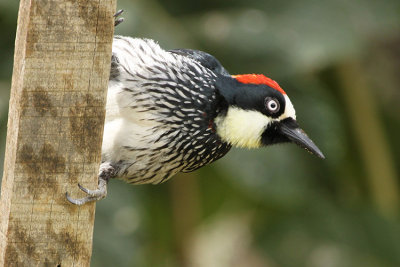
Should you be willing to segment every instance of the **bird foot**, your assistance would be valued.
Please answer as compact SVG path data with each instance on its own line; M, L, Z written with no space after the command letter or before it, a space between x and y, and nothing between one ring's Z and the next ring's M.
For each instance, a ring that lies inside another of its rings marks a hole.
M84 187L79 184L78 185L81 190L87 194L87 196L83 198L78 199L74 199L69 196L68 192L66 192L66 197L69 202L76 205L84 205L84 204L89 202L101 200L107 196L107 184L110 178L111 178L115 177L116 171L116 170L109 162L105 162L100 165L100 166L98 178L99 179L98 184L98 188L94 190L91 190Z
M125 11L122 9L118 11L114 14L114 26L117 26L124 21L124 18L117 18Z
M93 190L88 189L79 184L78 185L81 190L87 194L87 196L83 198L78 199L74 199L69 196L68 192L66 192L66 197L69 202L76 205L81 205L85 204L89 202L101 200L107 196L107 181L109 180L102 177L99 177L99 184L97 189Z

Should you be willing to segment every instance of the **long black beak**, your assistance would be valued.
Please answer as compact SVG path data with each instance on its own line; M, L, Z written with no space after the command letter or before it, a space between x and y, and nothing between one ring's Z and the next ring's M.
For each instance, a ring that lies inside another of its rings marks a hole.
M299 128L297 123L294 119L289 118L280 122L279 125L281 134L285 136L291 141L313 154L323 159L325 159L325 157L321 151L319 149L314 143L301 128Z

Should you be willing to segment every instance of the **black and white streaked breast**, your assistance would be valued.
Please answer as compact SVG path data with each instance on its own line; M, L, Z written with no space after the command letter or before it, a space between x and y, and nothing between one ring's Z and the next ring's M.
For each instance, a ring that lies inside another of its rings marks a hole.
M105 132L103 140L103 162L109 162L118 168L117 178L121 178L131 183L156 183L163 182L179 171L190 172L214 161L225 155L230 150L230 145L221 141L215 131L214 119L221 108L215 88L215 81L218 75L223 71L227 72L210 58L201 57L196 59L192 54L186 52L194 50L178 50L166 51L160 48L154 41L115 36L113 46L113 53L108 96ZM202 55L194 51L195 56Z

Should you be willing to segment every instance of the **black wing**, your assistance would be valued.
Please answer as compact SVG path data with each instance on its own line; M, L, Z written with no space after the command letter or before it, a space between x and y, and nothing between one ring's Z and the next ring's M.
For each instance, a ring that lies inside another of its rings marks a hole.
M187 49L172 49L174 50L169 50L168 52L185 56L191 58L196 61L200 63L203 66L215 72L216 73L226 76L230 76L229 72L225 69L219 61L213 56L205 52L197 50Z

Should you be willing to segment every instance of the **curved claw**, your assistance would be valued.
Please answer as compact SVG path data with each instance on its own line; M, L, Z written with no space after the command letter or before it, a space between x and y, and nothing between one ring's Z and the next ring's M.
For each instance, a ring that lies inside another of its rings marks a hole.
M100 178L99 181L99 185L98 189L94 190L90 190L84 187L80 184L78 182L78 186L85 194L86 192L87 196L83 198L79 199L74 199L69 196L68 192L66 192L66 197L69 202L76 205L82 205L89 202L100 200L106 197L107 195L107 181Z
M91 190L84 187L80 184L78 182L78 187L84 192L88 195L92 197L95 197L101 199L105 197L107 193L106 184L101 182L100 181L99 188L95 190Z
M69 202L76 205L80 206L89 202L95 201L96 199L92 197L89 196L84 198L78 199L74 199L69 196L68 192L66 192L66 197Z
M89 202L100 200L106 197L107 195L107 184L110 177L113 177L115 169L108 163L103 163L100 168L100 172L98 178L98 185L97 189L94 190L90 190L84 187L80 184L78 182L78 186L87 196L83 198L78 199L74 199L69 196L68 192L66 192L66 197L69 202L76 205L82 205Z
M78 186L80 189L81 190L87 194L89 195L93 195L92 194L91 190L87 189L84 187L79 183L78 182Z
M114 22L114 26L118 26L120 24L124 21L124 18L118 18L120 19L116 19Z
M124 18L117 18L125 11L122 9L118 11L112 16L116 19L114 21L114 26L116 26L120 24L124 21Z
M119 10L112 16L116 17L120 16L124 11L125 10L121 9Z
M80 206L85 204L89 202L91 202L99 200L105 197L106 196L90 196L90 195L83 198L77 199L71 198L68 193L67 191L66 193L66 197L69 202L76 205Z

